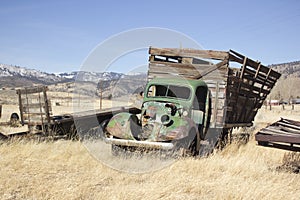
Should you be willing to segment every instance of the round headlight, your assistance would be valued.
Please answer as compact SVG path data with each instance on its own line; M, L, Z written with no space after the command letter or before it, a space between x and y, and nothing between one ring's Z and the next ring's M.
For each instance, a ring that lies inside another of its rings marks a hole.
M168 115L163 115L162 117L161 115L161 120L162 124L166 125L170 123L170 116Z

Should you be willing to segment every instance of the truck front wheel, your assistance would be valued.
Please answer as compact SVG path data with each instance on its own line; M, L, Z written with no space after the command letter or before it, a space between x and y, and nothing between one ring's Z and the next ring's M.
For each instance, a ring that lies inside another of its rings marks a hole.
M188 150L189 150L191 156L196 156L198 154L197 147L198 136L195 129L192 129L190 132L191 137L193 137L193 140L190 142Z
M191 129L188 136L180 140L176 141L174 145L176 146L175 150L179 156L196 156L198 153L197 146L198 136L196 131L193 127L193 129Z

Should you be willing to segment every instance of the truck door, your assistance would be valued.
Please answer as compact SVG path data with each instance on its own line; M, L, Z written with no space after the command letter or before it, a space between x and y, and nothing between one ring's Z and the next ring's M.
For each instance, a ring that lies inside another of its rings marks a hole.
M195 96L193 102L191 113L191 116L193 120L198 127L201 139L203 139L204 138L203 129L205 125L204 124L206 120L205 121L206 114L207 116L206 109L206 104L208 91L207 87L201 86L199 86L196 90Z

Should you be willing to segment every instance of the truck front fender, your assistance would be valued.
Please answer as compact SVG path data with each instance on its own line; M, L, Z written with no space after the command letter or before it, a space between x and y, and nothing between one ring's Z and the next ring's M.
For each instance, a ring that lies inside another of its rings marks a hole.
M187 117L175 117L177 118L173 118L173 122L172 125L163 129L162 129L160 134L164 137L165 137L165 140L179 140L188 137L190 133L190 130L195 129L193 130L198 130L196 125L193 121L193 120Z
M111 118L107 125L106 129L110 135L111 135L117 138L126 139L135 140L135 136L140 132L141 128L141 127L138 122L136 115L128 113L118 113Z

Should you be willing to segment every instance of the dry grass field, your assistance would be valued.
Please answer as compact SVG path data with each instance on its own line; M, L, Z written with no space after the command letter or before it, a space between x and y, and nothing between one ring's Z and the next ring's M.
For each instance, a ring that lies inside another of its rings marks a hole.
M0 199L279 199L298 199L300 195L300 188L299 175L277 168L286 162L285 157L288 153L287 151L257 146L254 140L253 133L267 124L275 121L282 117L300 120L300 107L296 107L293 112L288 106L284 112L278 106L271 111L262 108L256 117L254 128L243 130L251 134L250 141L246 144L233 143L227 146L224 150L216 152L207 158L182 158L160 170L139 174L122 172L112 169L96 159L89 152L81 142L63 140L52 142L43 142L18 140L0 144ZM17 106L6 106L4 110L15 110ZM61 105L52 109L62 112ZM6 121L7 115L0 120ZM145 165L152 164L145 161Z

